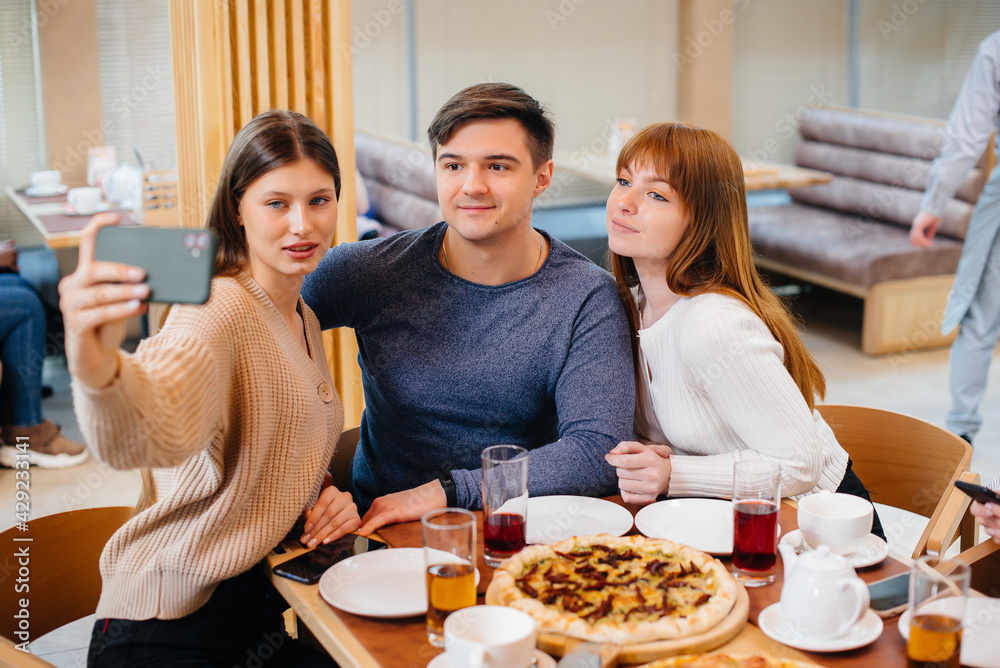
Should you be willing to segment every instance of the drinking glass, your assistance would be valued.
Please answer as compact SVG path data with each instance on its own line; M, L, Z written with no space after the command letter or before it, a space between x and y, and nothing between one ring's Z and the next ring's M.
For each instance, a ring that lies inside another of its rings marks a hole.
M511 445L497 445L486 448L482 453L482 496L484 516L484 559L489 566L496 567L504 560L525 547L526 516L527 510L528 451L522 447Z
M452 612L476 604L475 568L476 522L474 513L464 509L446 508L426 512L421 519L426 572L428 604L426 619L428 638L431 644L437 647L444 647L444 621Z
M959 668L960 656L963 623L970 581L971 571L968 565L954 560L941 560L937 555L925 555L914 562L910 572L909 595L910 627L907 645L908 667L913 668Z
M762 586L774 583L777 555L777 522L780 499L780 467L770 462L758 460L737 462L734 467L733 507L734 513L734 541L732 561L732 574L746 586Z

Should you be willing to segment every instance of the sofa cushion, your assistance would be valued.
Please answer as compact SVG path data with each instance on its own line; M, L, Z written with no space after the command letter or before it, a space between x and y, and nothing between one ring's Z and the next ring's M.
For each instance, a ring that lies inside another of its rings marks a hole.
M825 275L853 284L868 287L878 282L955 273L961 250L960 242L940 236L936 237L931 249L915 249L910 246L908 229L896 225L861 219L857 216L819 207L793 203L782 206L754 207L749 210L751 236L755 253L774 262Z
M858 113L854 111L823 108L809 108L800 115L800 133L802 138L904 156L932 160L939 154L944 134L944 124L932 124L925 121Z
M394 188L405 191L432 202L437 202L437 192L433 162L428 152L418 147L360 133L355 133L355 146L357 167L366 179L374 179Z
M878 152L835 144L806 140L798 144L795 151L795 163L800 166L826 171L863 180L922 191L927 185L931 161L922 159ZM983 169L976 167L969 172L954 197L974 204L985 182L987 174Z
M844 176L835 176L830 183L788 190L789 196L796 202L825 207L849 214L848 218L860 217L864 220L874 220L891 223L909 229L913 219L919 210L923 192L901 187L866 181ZM955 239L964 239L965 234L974 205L952 198L947 205L938 232Z
M365 179L369 194L379 220L397 230L409 230L423 228L441 221L443 217L436 199L429 200L406 191L395 188L374 179Z

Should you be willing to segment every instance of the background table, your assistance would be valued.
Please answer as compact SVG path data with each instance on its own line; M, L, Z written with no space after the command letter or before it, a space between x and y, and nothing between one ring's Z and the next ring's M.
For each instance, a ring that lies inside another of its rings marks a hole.
M424 617L390 620L365 618L333 609L319 595L317 585L304 585L284 578L271 576L275 586L293 608L300 620L341 666L360 668L390 667L421 668L442 651L427 642ZM863 667L904 665L905 661L905 643L897 628L897 618L886 620L884 632L875 643L866 647L839 653L800 652L770 639L756 627L757 618L763 609L779 600L783 576L782 562L779 557L775 584L768 586L748 589L750 600L749 623L735 639L715 650L733 653L764 653L827 666ZM419 521L384 527L379 533L392 547L420 547L422 538ZM909 567L891 558L878 565L859 571L859 575L869 582L907 571ZM482 513L477 511L478 535L477 565L482 575L478 590L480 603L494 571L482 560ZM797 528L795 506L783 502L779 520L783 534ZM281 555L272 554L268 559L269 565L280 563L304 551L298 548ZM623 503L619 495L607 499L626 507L634 514L640 507Z
M93 216L86 215L66 215L62 209L66 202L66 194L44 197L30 197L24 194L23 190L18 190L8 187L4 190L8 197L41 234L46 244L52 248L75 248L79 246L81 231ZM121 225L134 225L138 224L129 214L114 206L110 211L123 214Z

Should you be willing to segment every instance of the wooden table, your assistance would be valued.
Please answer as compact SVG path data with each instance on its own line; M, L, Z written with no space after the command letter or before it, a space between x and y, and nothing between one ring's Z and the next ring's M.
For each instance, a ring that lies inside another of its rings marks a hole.
M389 667L394 668L424 668L441 650L430 645L426 637L424 617L395 620L380 620L357 616L334 609L319 596L318 586L301 584L281 577L272 577L275 586L291 605L301 621L341 666L359 668ZM756 627L757 618L763 609L779 600L783 576L782 563L779 557L775 584L768 586L748 589L750 600L750 622L738 637L716 650L734 653L765 653L833 667L899 666L905 664L905 643L897 628L897 618L885 621L885 630L876 642L864 648L838 653L800 652L770 639ZM419 547L421 543L420 522L411 522L382 528L380 535L394 547ZM873 581L906 571L909 567L890 557L880 564L858 572L865 581ZM483 575L479 587L480 603L494 571L482 560L482 513L477 511L479 545L478 567ZM783 534L797 528L795 506L783 502L779 520ZM304 550L295 550L282 555L271 555L268 560L271 565L287 560ZM620 496L607 498L629 509L634 515L640 507L621 502Z
M28 197L23 191L7 187L5 191L6 195L41 234L46 244L52 248L74 248L79 247L81 231L92 217L84 215L66 215L63 211L63 207L66 203L66 194L44 197ZM126 213L114 206L111 211L123 213L121 225L138 224Z
M744 160L745 187L747 191L791 188L826 183L832 180L832 175L826 172L786 164L770 163L760 163ZM557 153L554 157L556 169L570 172L592 179L610 184L618 177L615 171L617 156L579 152L575 153Z

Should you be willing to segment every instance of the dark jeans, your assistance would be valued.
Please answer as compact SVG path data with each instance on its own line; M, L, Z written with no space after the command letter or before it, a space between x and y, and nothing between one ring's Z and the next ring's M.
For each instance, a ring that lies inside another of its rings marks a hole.
M0 384L0 408L7 414L0 416L0 421L16 427L32 427L42 423L41 397L42 369L45 355L46 323L43 305L32 285L16 274L4 273L0 275L0 358L3 368Z
M186 617L172 620L144 620L98 619L94 626L88 657L88 668L107 667L149 668L174 666L232 668L337 667L333 661L286 634L281 614L288 606L259 569L255 568L220 584L206 604Z
M853 470L852 466L852 462L849 458L845 474L837 490L838 493L845 493L861 497L871 502L869 494L862 482ZM871 533L886 541L886 538L877 511L874 511Z

